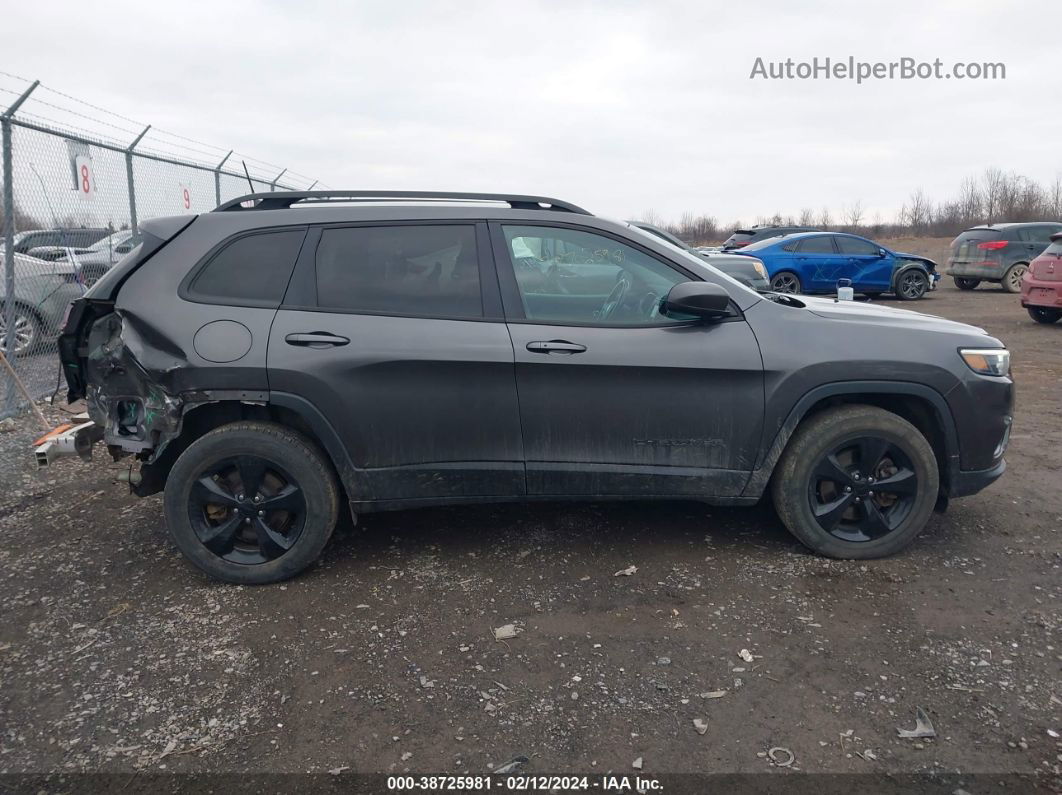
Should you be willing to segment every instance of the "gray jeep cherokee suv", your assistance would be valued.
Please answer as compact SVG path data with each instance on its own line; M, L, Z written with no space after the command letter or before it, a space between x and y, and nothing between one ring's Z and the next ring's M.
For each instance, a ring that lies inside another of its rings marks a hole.
M139 496L165 490L165 516L175 543L196 566L219 580L257 584L290 577L317 560L346 501L353 513L469 502L553 499L695 499L717 504L753 504L769 491L781 519L797 538L819 554L872 559L903 549L949 499L979 491L1002 474L1013 403L1008 352L979 328L912 312L827 299L757 294L694 256L562 201L531 196L372 192L277 193L244 196L203 215L145 221L142 243L73 306L59 346L71 400L85 397L94 424L77 430L81 453L101 439L115 458L133 454L141 466L129 479Z

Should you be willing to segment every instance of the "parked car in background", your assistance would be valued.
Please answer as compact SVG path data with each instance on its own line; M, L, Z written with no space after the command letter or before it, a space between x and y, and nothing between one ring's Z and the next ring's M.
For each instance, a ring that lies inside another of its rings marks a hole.
M1024 223L1007 223L979 226L963 231L951 243L947 271L959 289L972 291L983 281L1001 284L1006 291L1017 294L1022 288L1022 279L1029 265L1049 244L1052 235L1062 231L1062 222L1028 222Z
M802 226L766 225L756 225L746 229L739 229L734 231L722 245L724 251L740 248L774 237L782 235L808 231L820 231L814 227Z
M30 256L49 261L67 260L69 251L73 250L77 263L82 269L87 283L92 284L140 242L140 235L131 230L121 230L110 235L87 247L40 247L29 250Z
M17 233L14 237L14 252L26 255L32 249L43 247L71 247L80 248L90 246L110 234L113 230L105 228L56 228L52 229L28 230Z
M869 239L845 233L802 232L763 240L733 252L739 256L756 256L767 267L772 291L784 293L835 293L838 279L850 279L855 291L870 296L893 292L901 300L917 300L934 288L940 278L933 261L918 255L894 252Z
M1049 246L1033 260L1023 277L1021 287L1021 303L1027 310L1031 318L1039 323L1050 324L1062 319L1062 231L1051 236Z
M679 238L666 230L643 221L627 221L631 226L655 236L675 246L696 256L702 256L712 265L733 278L758 291L765 291L769 289L769 285L766 268L757 258L741 257L722 252L719 248L699 247L691 247Z
M904 549L950 499L978 492L1004 474L1014 389L1006 347L980 328L891 307L757 293L660 238L552 198L490 194L392 193L323 191L266 193L234 199L203 215L151 219L142 224L144 242L73 304L58 345L70 401L87 398L90 421L42 443L72 454L102 440L115 458L137 457L127 481L139 497L161 492L169 534L191 563L215 578L244 584L282 581L312 564L326 545L344 506L354 513L465 503L554 499L693 499L716 504L755 504L769 493L784 525L810 549L835 558L878 558ZM50 447L36 448L37 461L49 462Z
M56 336L68 306L74 300L82 296L84 289L73 266L64 262L48 263L17 253L14 259L15 280L14 299L14 351L16 355L43 351L45 341ZM7 322L8 298L4 292L4 282L0 278L0 350L7 352Z

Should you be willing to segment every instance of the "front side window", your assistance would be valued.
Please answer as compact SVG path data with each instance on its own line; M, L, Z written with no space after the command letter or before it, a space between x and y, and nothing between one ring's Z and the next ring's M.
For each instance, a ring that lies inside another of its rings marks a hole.
M822 254L835 254L832 238L827 236L820 236L801 240L798 247L799 253Z
M191 283L189 290L193 298L203 298L209 301L231 301L238 304L246 302L280 305L305 234L304 228L253 234L235 239L215 254Z
M685 321L690 318L665 317L659 313L661 301L675 284L690 280L687 276L640 250L604 236L583 231L557 227L505 225L503 229L507 248L512 261L525 317L531 321L600 325L653 325Z
M330 228L323 230L316 254L318 306L354 312L448 318L478 318L483 316L474 225L447 224Z
M840 253L848 255L871 256L875 256L879 254L879 247L869 241L847 237L840 237L836 239Z

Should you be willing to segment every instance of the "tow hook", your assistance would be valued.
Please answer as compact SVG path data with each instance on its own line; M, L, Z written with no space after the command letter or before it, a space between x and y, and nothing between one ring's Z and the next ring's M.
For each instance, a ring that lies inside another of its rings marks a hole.
M58 426L47 434L35 441L33 446L38 467L47 467L60 458L76 455L86 461L91 460L93 444L103 438L103 430L92 421L88 420L77 424L66 423Z

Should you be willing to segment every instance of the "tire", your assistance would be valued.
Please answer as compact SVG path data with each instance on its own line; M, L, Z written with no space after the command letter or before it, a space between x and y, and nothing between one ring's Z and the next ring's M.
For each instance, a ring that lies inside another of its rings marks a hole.
M1004 290L1009 293L1016 294L1021 292L1021 286L1022 278L1028 269L1028 264L1023 262L1013 264L1004 274L1001 283Z
M16 303L14 309L15 342L14 351L16 356L31 352L35 347L39 347L43 341L43 325L39 317L31 310L20 304ZM7 353L7 306L0 303L0 352Z
M802 285L798 276L794 273L790 271L781 271L773 276L770 281L770 287L773 292L792 294L802 292Z
M975 289L980 285L981 281L980 279L969 278L965 277L953 277L953 282L958 289L965 291L971 291Z
M925 272L919 268L912 267L900 273L897 277L895 293L900 300L918 300L924 297L929 289L929 279Z
M1062 310L1043 307L1030 306L1026 308L1031 318L1038 323L1045 324L1052 324L1062 319Z
M777 513L791 533L810 549L825 556L846 559L869 559L889 556L902 550L922 531L932 513L938 496L939 480L937 461L928 440L911 424L895 414L876 407L859 405L838 407L816 415L801 424L787 446L772 477L772 497ZM875 483L868 480L872 473L860 472L860 458L875 458L880 450L886 451L874 468ZM898 489L893 493L880 484L887 481ZM836 473L837 481L831 481L821 473Z
M242 421L221 426L192 442L178 457L166 480L164 503L167 526L176 545L190 562L213 578L237 584L264 584L288 579L315 563L335 528L339 507L339 490L332 468L317 446L297 432L273 423Z

